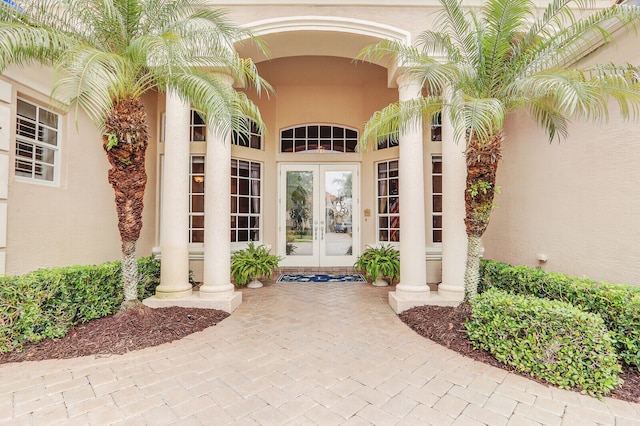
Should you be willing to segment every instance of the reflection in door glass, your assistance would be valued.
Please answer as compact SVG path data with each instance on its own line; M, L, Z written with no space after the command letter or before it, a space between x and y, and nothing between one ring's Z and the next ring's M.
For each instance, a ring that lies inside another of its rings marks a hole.
M325 174L325 213L324 221L320 223L324 236L325 245L325 256L340 256L351 255L352 251L352 171L327 171Z
M314 224L313 211L313 172L309 171L287 171L286 176L287 191L286 206L287 211L286 226L286 256L313 256L313 241L317 236L318 229L317 224Z

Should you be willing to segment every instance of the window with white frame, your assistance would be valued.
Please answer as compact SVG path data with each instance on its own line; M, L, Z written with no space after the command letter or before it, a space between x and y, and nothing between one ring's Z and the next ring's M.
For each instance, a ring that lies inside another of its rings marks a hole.
M387 137L383 139L378 141L377 146L378 150L396 147L399 145L399 138L397 134L396 135L391 137Z
M196 243L204 243L204 237L204 165L205 157L200 155L191 156L190 169L190 181L189 192L190 196L189 217L189 242Z
M376 197L378 242L400 242L400 222L399 199L399 190L398 159L376 163L377 175L377 193Z
M191 110L190 125L190 142L206 142L206 132L207 128L206 123L203 116L198 112L194 110Z
M300 152L309 153L355 153L358 140L358 134L357 130L347 128L339 126L325 125L314 125L295 126L281 131L280 150L283 153L296 153Z
M59 160L60 118L58 114L32 103L19 98L17 102L16 130L15 173L17 177L31 179L35 181L56 182L57 169Z
M231 231L231 242L240 242L259 241L261 237L261 223L262 163L231 158L231 215L230 219ZM190 173L189 240L192 243L204 243L204 238L205 193L204 188L205 177L204 170L205 157L201 155L191 156Z
M442 180L443 176L442 169L442 156L438 155L434 155L432 158L432 235L433 243L442 243Z
M257 124L251 119L248 124L249 124L249 134L245 134L234 131L232 133L232 144L234 145L247 147L249 148L261 150L262 148L262 135L258 128Z
M262 135L258 128L256 123L249 119L249 135L239 133L235 131L232 132L232 144L234 145L243 146L255 149L262 149ZM190 123L190 142L206 142L207 126L205 119L200 113L195 110L191 110Z
M442 116L440 112L439 112L432 116L431 127L430 132L431 130L431 141L436 142L442 142Z
M261 237L261 194L262 168L261 163L247 160L232 159L231 170L231 242L238 242L259 241Z

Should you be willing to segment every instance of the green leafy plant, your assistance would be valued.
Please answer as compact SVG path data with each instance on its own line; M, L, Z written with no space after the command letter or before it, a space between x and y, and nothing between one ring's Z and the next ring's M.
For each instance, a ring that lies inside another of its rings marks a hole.
M233 253L231 260L231 273L237 286L244 286L254 279L258 279L266 276L270 276L273 271L279 269L279 263L282 259L281 257L269 254L267 247L263 245L255 246L254 242L250 242L246 249L239 250Z
M613 337L620 356L626 363L640 368L640 288L627 285L598 282L585 278L579 278L568 275L525 266L512 266L506 263L489 260L483 260L481 264L481 277L479 290L484 291L494 288L518 294L530 295L569 303L582 310L600 315Z
M43 339L63 337L71 326L115 313L123 300L120 262L111 262L98 265L76 266L42 269L19 276L0 277L0 352L8 352L20 349L24 344L37 342ZM138 273L140 278L138 292L141 299L152 296L160 281L160 262L151 256L137 260Z
M355 269L364 273L372 282L382 278L389 278L391 283L400 276L400 262L399 251L390 245L381 245L378 247L367 246L367 248L358 259L354 265Z
M106 150L109 151L114 147L118 145L118 140L117 135L113 133L106 134L107 138Z
M585 312L567 303L542 299L533 296L513 295L494 288L479 295L472 303L472 317L465 325L469 337L476 347L489 351L501 362L563 388L574 389L599 397L608 394L623 382L618 376L622 371L611 335L599 315Z
M485 195L492 189L493 185L492 183L483 181L479 181L469 186L468 192L470 193L471 197L475 197L479 194L481 193Z

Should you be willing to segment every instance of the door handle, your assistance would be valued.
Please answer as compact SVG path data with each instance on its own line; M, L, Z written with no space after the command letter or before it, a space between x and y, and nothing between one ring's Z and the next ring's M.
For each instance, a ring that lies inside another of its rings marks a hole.
M324 221L321 221L320 224L320 235L321 235L320 239L323 240L324 238Z
M313 239L316 240L318 239L317 235L318 233L318 220L314 221L314 226Z

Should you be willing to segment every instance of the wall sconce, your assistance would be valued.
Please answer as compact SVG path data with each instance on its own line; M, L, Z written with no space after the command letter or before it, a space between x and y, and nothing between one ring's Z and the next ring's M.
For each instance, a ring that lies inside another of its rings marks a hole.
M203 183L204 181L204 176L194 176L193 178L194 182L199 183Z

